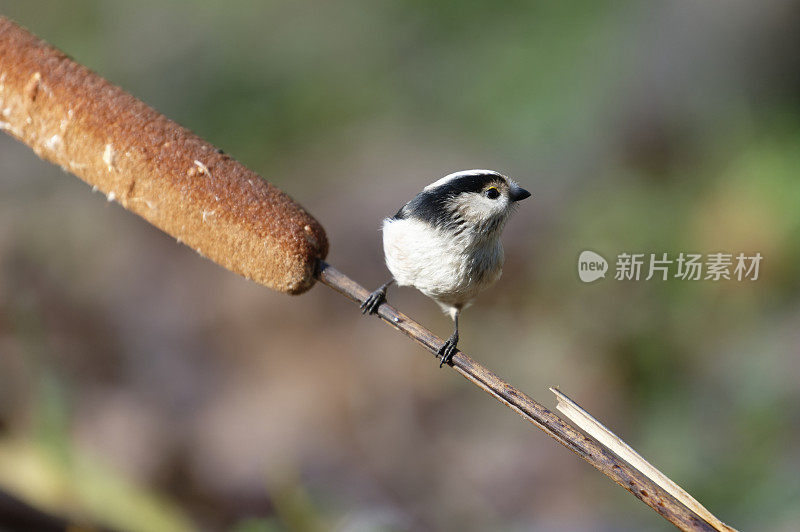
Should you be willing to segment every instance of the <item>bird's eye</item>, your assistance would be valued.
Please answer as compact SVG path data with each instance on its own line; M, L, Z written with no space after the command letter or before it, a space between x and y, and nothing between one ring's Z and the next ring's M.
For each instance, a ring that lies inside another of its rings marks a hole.
M490 199L495 199L499 197L500 193L497 188L493 187L489 187L485 192L486 197Z

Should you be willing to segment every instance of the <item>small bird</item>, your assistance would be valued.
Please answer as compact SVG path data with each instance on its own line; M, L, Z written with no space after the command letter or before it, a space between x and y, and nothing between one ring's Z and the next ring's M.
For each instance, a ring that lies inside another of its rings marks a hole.
M504 255L499 237L509 217L515 210L517 203L532 195L507 177L495 171L475 169L452 173L427 186L392 217L383 220L383 244L386 264L393 277L372 293L361 305L362 314L374 314L386 299L387 288L395 282L400 286L412 286L436 301L455 322L454 332L437 352L441 359L440 367L449 362L456 350L459 337L458 322L459 314L478 293L495 283L501 277Z

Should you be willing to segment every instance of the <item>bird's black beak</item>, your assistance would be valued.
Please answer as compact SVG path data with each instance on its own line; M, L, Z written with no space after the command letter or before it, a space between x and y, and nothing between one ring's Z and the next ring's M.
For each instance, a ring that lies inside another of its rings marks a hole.
M524 189L516 185L512 185L509 190L509 199L513 202L521 201L531 196L531 193Z

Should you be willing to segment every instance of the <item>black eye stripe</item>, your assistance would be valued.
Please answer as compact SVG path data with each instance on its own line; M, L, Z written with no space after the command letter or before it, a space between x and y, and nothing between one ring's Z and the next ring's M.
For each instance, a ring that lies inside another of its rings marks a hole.
M504 183L506 178L496 173L482 173L459 176L437 187L423 191L410 201L395 214L394 219L403 219L409 217L414 217L425 221L436 227L447 227L454 223L452 199L463 193L474 193L481 194L488 185Z
M500 175L492 173L485 173L483 174L477 174L460 176L451 180L446 183L428 191L429 192L444 196L454 196L464 192L480 192L488 185L503 179Z

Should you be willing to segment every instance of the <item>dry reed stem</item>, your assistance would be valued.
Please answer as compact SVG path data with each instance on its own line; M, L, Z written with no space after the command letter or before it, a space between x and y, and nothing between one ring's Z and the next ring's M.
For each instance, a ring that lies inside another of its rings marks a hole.
M561 412L581 429L595 438L607 448L647 476L706 521L720 532L738 532L720 520L677 484L646 460L623 440L565 394L556 388L549 388L557 397L557 409Z
M501 402L614 481L680 529L686 531L714 531L713 527L698 515L641 472L608 450L593 437L584 435L555 414L493 373L488 369L461 351L457 351L450 363L457 372ZM381 319L435 355L445 342L427 329L384 302L379 308L377 314ZM321 262L319 275L320 281L359 304L369 295L369 291L328 264Z

